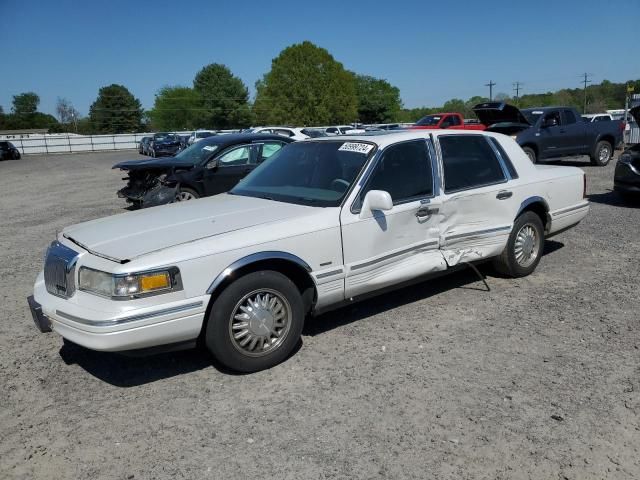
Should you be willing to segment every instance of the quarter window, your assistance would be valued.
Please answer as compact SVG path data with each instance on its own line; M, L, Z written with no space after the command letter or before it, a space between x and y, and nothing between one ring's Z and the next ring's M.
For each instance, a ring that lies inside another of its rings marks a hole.
M280 150L283 146L283 144L279 142L271 142L263 144L260 156L260 162L264 161Z
M442 155L445 191L447 193L499 183L506 180L502 167L484 135L446 135L439 138Z
M427 154L425 140L421 140L398 144L388 147L384 152L365 188L360 196L360 205L366 193L371 190L382 190L388 192L392 197L394 204L402 203L414 199L427 197L433 195L433 178L430 160Z
M250 146L242 146L244 147L237 148L229 152L222 155L218 160L219 164L222 166L231 166L244 165L249 163L250 151Z

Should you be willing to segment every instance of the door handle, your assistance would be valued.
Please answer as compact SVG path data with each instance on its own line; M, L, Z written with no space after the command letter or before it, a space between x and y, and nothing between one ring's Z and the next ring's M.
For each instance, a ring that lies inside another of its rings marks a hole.
M510 198L513 194L511 191L503 190L501 192L500 190L496 196L497 199L502 200Z
M423 218L427 217L431 215L436 214L439 212L439 208L435 207L431 207L425 206L426 207L422 207L416 211L415 216L420 219Z

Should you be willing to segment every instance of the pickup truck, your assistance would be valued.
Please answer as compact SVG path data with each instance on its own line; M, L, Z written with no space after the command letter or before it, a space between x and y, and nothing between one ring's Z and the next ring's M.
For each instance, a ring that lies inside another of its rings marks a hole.
M583 170L574 167L533 165L518 145L506 135L484 132L438 130L400 132L374 136L326 137L290 143L261 164L229 192L202 199L129 212L65 228L49 248L29 302L35 323L42 332L54 331L70 341L94 350L123 351L172 344L202 344L223 364L236 371L251 372L268 368L287 358L299 342L305 318L387 290L489 259L506 276L521 277L532 274L542 256L545 239L579 223L588 213ZM561 251L578 261L583 252L566 248Z
M605 166L611 160L615 148L621 143L625 124L621 121L595 122L584 122L578 112L573 107L551 107L533 108L520 110L516 107L505 103L490 102L476 105L473 110L482 123L486 124L488 130L510 135L523 149L532 162L536 163L540 160L574 156L589 155L592 165Z
M484 130L486 127L480 123L470 123L466 122L462 115L458 113L439 113L425 116L416 122L410 129L452 129L475 130Z

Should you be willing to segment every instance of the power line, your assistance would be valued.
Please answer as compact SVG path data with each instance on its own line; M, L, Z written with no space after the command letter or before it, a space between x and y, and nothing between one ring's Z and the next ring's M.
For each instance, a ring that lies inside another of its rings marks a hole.
M521 88L523 84L522 82L518 81L517 81L513 83L513 89L516 93L515 97L516 101L519 99L519 96Z
M587 104L587 84L592 83L592 81L588 78L594 75L585 72L582 76L584 77L582 83L583 81L584 87L584 102L583 113L586 114Z
M492 101L493 97L493 93L492 95L493 90L493 86L497 85L491 79L490 82L484 86L489 87L489 100Z

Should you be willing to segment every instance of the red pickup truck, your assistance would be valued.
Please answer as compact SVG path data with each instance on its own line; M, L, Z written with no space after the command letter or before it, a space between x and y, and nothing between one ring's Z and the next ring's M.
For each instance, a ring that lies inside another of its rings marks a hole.
M486 126L480 123L473 123L468 120L467 121L458 113L438 113L425 116L419 120L410 128L413 129L457 129L480 130L485 130Z

